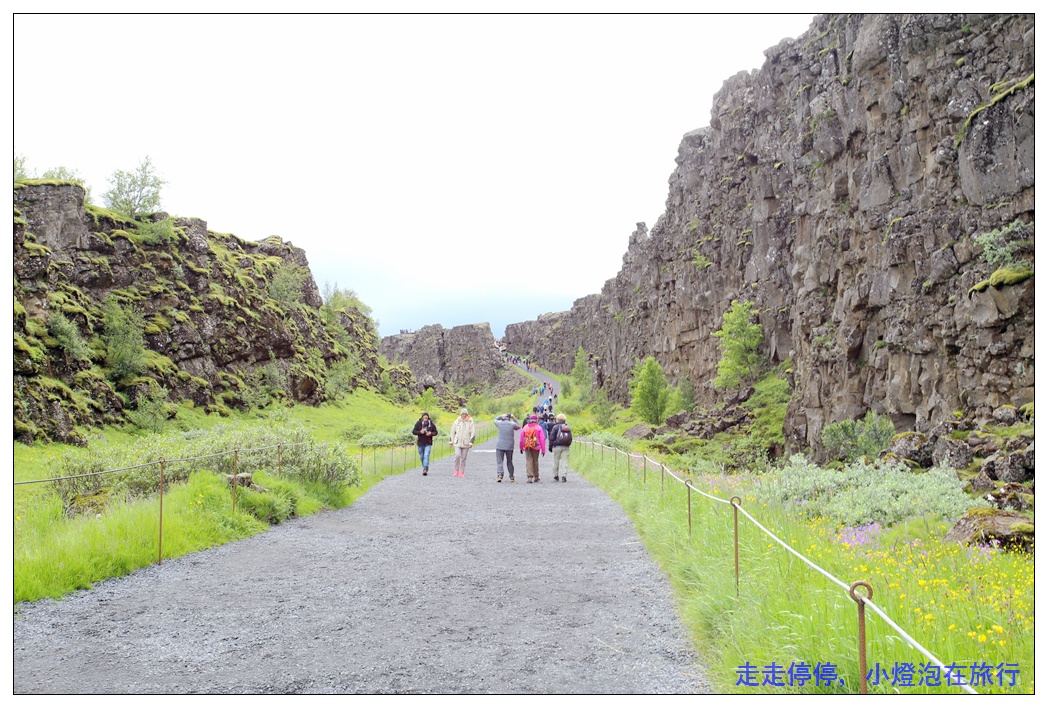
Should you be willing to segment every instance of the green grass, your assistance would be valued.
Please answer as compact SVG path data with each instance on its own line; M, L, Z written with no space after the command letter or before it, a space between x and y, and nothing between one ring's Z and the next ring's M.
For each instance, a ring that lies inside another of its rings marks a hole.
M419 466L416 447L363 447L348 441L363 430L399 430L412 427L422 411L412 406L399 406L374 392L360 390L338 402L315 407L297 406L288 409L290 419L306 425L314 441L347 444L359 453L360 483L337 490L316 482L279 477L277 468L255 474L255 482L272 493L265 494L238 488L236 508L229 485L219 476L211 472L193 473L186 483L168 485L164 493L162 541L160 537L160 503L156 496L107 503L102 511L69 518L49 483L23 484L14 486L14 602L31 601L46 597L59 597L112 576L121 576L157 561L162 542L162 558L172 558L257 534L288 518L350 505L383 477ZM58 443L29 446L14 443L14 481L51 479L63 456L80 453L80 448ZM104 458L111 449L114 459L121 450L149 445L152 434L130 426L82 430L91 450ZM180 404L176 420L169 422L168 429L205 430L221 424L261 422L275 414L276 408L246 413L233 413L231 418L205 414L202 409ZM431 458L435 460L452 454L446 435L457 414L435 409L431 411L440 431ZM495 434L493 424L477 419L477 444Z
M717 692L762 693L852 693L858 691L857 604L840 588L778 545L741 514L739 518L740 580L735 594L732 507L691 493L691 526L688 532L687 489L666 476L663 490L660 471L648 464L646 487L638 459L627 472L626 455L579 446L571 457L571 466L602 488L628 512L650 552L670 578L679 611ZM912 520L882 533L877 543L849 544L839 530L823 520L803 521L779 506L757 504L748 487L754 477L712 476L695 478L695 486L726 500L737 494L745 507L760 523L846 584L862 579L874 587L873 601L927 649L947 664L953 661L968 667L974 661L1017 664L1020 682L1014 688L976 687L978 692L1033 692L1033 564L1029 556L981 550L939 540L949 525L933 520ZM739 667L747 662L761 669L773 662L786 667L802 661L812 666L832 661L846 684L823 687L738 686ZM910 663L917 667L928 660L904 641L884 621L867 610L868 666L890 669L897 663ZM957 687L892 687L869 685L870 693L959 693Z

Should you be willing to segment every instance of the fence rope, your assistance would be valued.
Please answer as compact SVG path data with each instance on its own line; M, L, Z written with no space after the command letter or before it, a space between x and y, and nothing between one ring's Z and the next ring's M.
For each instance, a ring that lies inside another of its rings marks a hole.
M851 597L851 586L839 579L804 556L761 524L739 504L708 494L694 487L689 480L680 478L676 473L659 462L644 456L648 460L661 466L672 478L709 499L732 506L772 539L811 568L841 588ZM944 671L947 678L953 671L905 631L869 598L862 597L862 602L894 629L913 648ZM960 676L961 682L956 685L970 694L980 694L963 681ZM610 449L611 447L595 441L588 442Z

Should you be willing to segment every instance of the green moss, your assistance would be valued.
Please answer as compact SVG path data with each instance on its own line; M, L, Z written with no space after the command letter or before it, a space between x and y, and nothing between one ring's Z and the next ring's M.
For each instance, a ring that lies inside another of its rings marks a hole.
M982 292L986 290L990 285L990 281L987 279L977 283L968 290L968 296L975 292Z
M88 216L91 217L96 228L100 227L100 220L106 219L117 224L124 224L131 228L137 228L138 226L134 220L120 213L103 208L93 204L85 204L85 211Z
M25 323L25 330L30 336L38 338L45 336L47 332L46 326L42 320L35 316L27 317Z
M1021 283L1033 276L1033 271L1029 269L1018 269L1002 268L995 271L990 277L988 281L990 286L998 289L1004 286L1009 286Z
M51 254L52 250L47 246L26 240L23 244L23 246L29 253L31 257L42 257Z
M152 350L147 349L145 353L145 363L147 370L154 371L163 375L174 375L179 371L171 359Z
M1029 420L1034 420L1034 402L1031 402L1024 405L1019 408L1019 412Z
M1017 533L1034 534L1034 525L1031 523L1019 521L1009 526L1009 531L1013 533Z
M987 103L981 105L972 112L967 118L956 138L954 142L954 148L959 148L974 118L981 112L993 106L1008 96L1030 85L1034 79L1034 74L1030 74L1026 79L1017 82L1005 90L996 93L992 99ZM958 61L957 66L961 65L962 58ZM994 85L998 86L1007 82L1002 82Z

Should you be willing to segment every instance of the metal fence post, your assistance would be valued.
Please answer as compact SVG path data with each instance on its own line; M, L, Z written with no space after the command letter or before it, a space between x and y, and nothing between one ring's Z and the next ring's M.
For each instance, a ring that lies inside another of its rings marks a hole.
M277 459L278 475L282 474L281 450L281 446L278 442L277 447Z
M233 472L232 478L233 480L232 506L234 513L236 509L237 492L238 478L237 479L238 469L238 460L239 448L234 449Z
M163 505L165 459L161 458L160 461L159 499L159 523L158 546L158 565L162 564L162 537L163 533L162 529L163 521Z
M645 454L643 457L643 483L646 488L647 463L647 458Z
M863 581L855 581L849 588L850 597L857 603L858 619L858 642L859 664L859 682L860 694L867 694L867 683L866 679L867 667L865 625L864 600L873 598L873 590L871 585ZM864 598L854 590L859 586L863 586L869 591Z
M691 536L692 528L692 515L691 492L691 486L689 481L685 481L685 485L687 489L687 507L688 525L688 529L689 537Z
M738 504L742 503L740 497L733 496L730 500L732 506L734 510L734 557L735 567L736 589L736 596L739 596L739 560L738 537Z

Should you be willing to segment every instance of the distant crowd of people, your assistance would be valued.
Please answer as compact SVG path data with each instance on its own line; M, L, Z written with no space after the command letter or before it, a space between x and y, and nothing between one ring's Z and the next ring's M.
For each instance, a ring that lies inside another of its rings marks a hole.
M507 468L510 484L515 482L514 452L518 449L524 458L528 483L539 483L539 458L549 451L553 453L553 481L565 482L570 447L573 441L573 434L564 414L553 414L558 395L551 380L532 387L537 403L522 425L514 414L507 412L492 419L498 434L495 447L497 482L502 483ZM475 444L475 423L467 409L463 407L449 430L449 443L454 449L454 477L464 477L469 451ZM438 435L435 424L427 412L423 412L413 429L424 476L428 475L433 438ZM530 359L502 352L503 360L526 369L533 374L538 368Z

